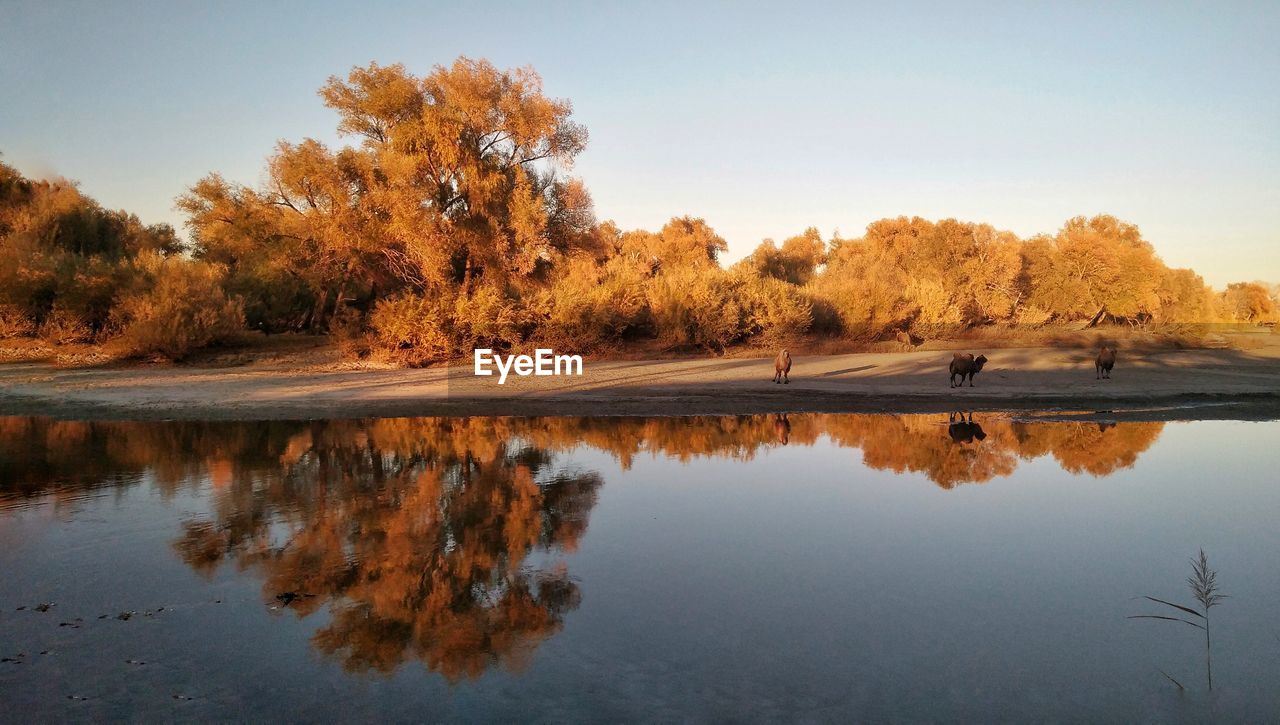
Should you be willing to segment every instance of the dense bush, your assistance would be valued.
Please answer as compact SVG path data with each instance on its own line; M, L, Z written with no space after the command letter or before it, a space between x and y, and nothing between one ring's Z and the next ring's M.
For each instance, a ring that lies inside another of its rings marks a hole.
M797 286L771 277L764 277L748 274L739 274L737 281L737 293L741 297L743 315L740 325L740 337L771 345L780 344L807 332L813 323L813 304Z
M696 348L718 352L742 338L741 322L743 314L741 302L729 273L717 268L704 270L686 269L664 273L647 284L647 298L658 340L667 349Z
M145 292L124 298L116 311L117 319L129 348L136 354L154 354L180 361L196 349L234 341L244 330L243 306L239 300L228 297L223 288L223 271L213 265L177 259L157 260L149 272L151 283Z
M136 217L123 212L105 210L66 180L38 181L27 179L10 167L0 164L0 311L0 336L36 335L53 344L83 343L108 338L121 333L126 305L137 304L139 296L148 294L154 276L148 269L173 256L172 265L187 264L175 257L180 248L172 229L164 225L143 226ZM218 278L208 283L222 295Z
M519 346L534 334L536 327L536 312L517 296L511 295L493 287L485 286L476 291L469 297L460 296L454 299L451 317L454 349L461 353L468 353L475 348L508 349Z
M538 339L541 344L569 352L591 352L609 349L625 341L652 332L652 322L645 287L649 280L648 266L617 256L603 265L588 257L578 257L570 262L535 302L537 309L544 310L546 315L539 328Z
M450 357L455 351L450 335L451 301L429 298L408 292L379 302L374 308L369 321L372 351L380 357L402 365L417 366Z
M870 341L881 339L888 330L906 327L910 319L907 306L901 295L903 290L892 281L876 277L856 276L844 272L841 268L829 268L806 288L815 300L815 307L826 311L823 324L830 333L856 340Z

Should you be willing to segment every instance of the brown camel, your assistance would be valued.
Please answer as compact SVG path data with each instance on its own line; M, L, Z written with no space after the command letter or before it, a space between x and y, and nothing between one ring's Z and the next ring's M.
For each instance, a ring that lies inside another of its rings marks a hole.
M1095 365L1096 379L1110 379L1112 370L1116 360L1116 350L1108 346L1103 346L1099 352L1095 361Z
M967 377L969 381L969 386L973 387L973 377L981 371L988 359L983 355L979 355L975 358L973 354L954 353L950 366L951 388L961 387ZM959 375L959 384L955 381Z
M788 350L783 349L775 359L775 374L773 380L776 383L789 384L789 373L792 363Z

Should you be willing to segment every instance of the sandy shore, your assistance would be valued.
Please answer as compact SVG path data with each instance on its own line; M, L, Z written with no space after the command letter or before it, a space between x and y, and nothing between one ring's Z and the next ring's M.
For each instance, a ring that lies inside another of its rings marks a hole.
M124 419L284 419L432 415L662 415L791 412L942 412L958 409L1028 411L1062 414L1105 412L1112 418L1280 418L1280 344L1252 350L1190 350L1122 354L1112 380L1095 380L1090 351L1033 348L996 350L973 388L949 389L946 375L950 352L872 353L795 358L791 385L773 385L770 359L702 359L667 361L587 361L582 378L511 378L501 387L494 378L475 378L470 366L413 370L319 371L282 363L213 368L154 366L63 369L40 363L0 363L0 413Z

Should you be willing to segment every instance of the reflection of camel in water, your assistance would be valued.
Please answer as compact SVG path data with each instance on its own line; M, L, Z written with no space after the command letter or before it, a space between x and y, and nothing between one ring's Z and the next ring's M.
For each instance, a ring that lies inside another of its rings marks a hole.
M980 424L973 421L973 414L969 411L967 420L965 412L954 412L950 414L948 432L953 442L960 444L972 443L984 440L987 436Z
M789 440L791 429L791 424L785 412L774 416L774 426L777 439L780 444L786 446Z

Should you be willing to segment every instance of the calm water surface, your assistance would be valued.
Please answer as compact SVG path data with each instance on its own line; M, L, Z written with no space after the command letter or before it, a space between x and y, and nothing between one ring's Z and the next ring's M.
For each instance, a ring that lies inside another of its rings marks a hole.
M681 418L412 419L250 423L113 423L0 417L0 718L229 719L845 720L849 718L930 720L1275 720L1280 706L1280 423L1047 423L978 414L972 424L939 416L812 415ZM1125 617L1157 610L1133 598L1146 594L1187 603L1188 558L1204 546L1230 599L1213 610L1215 691L1205 692L1202 633L1184 625Z

